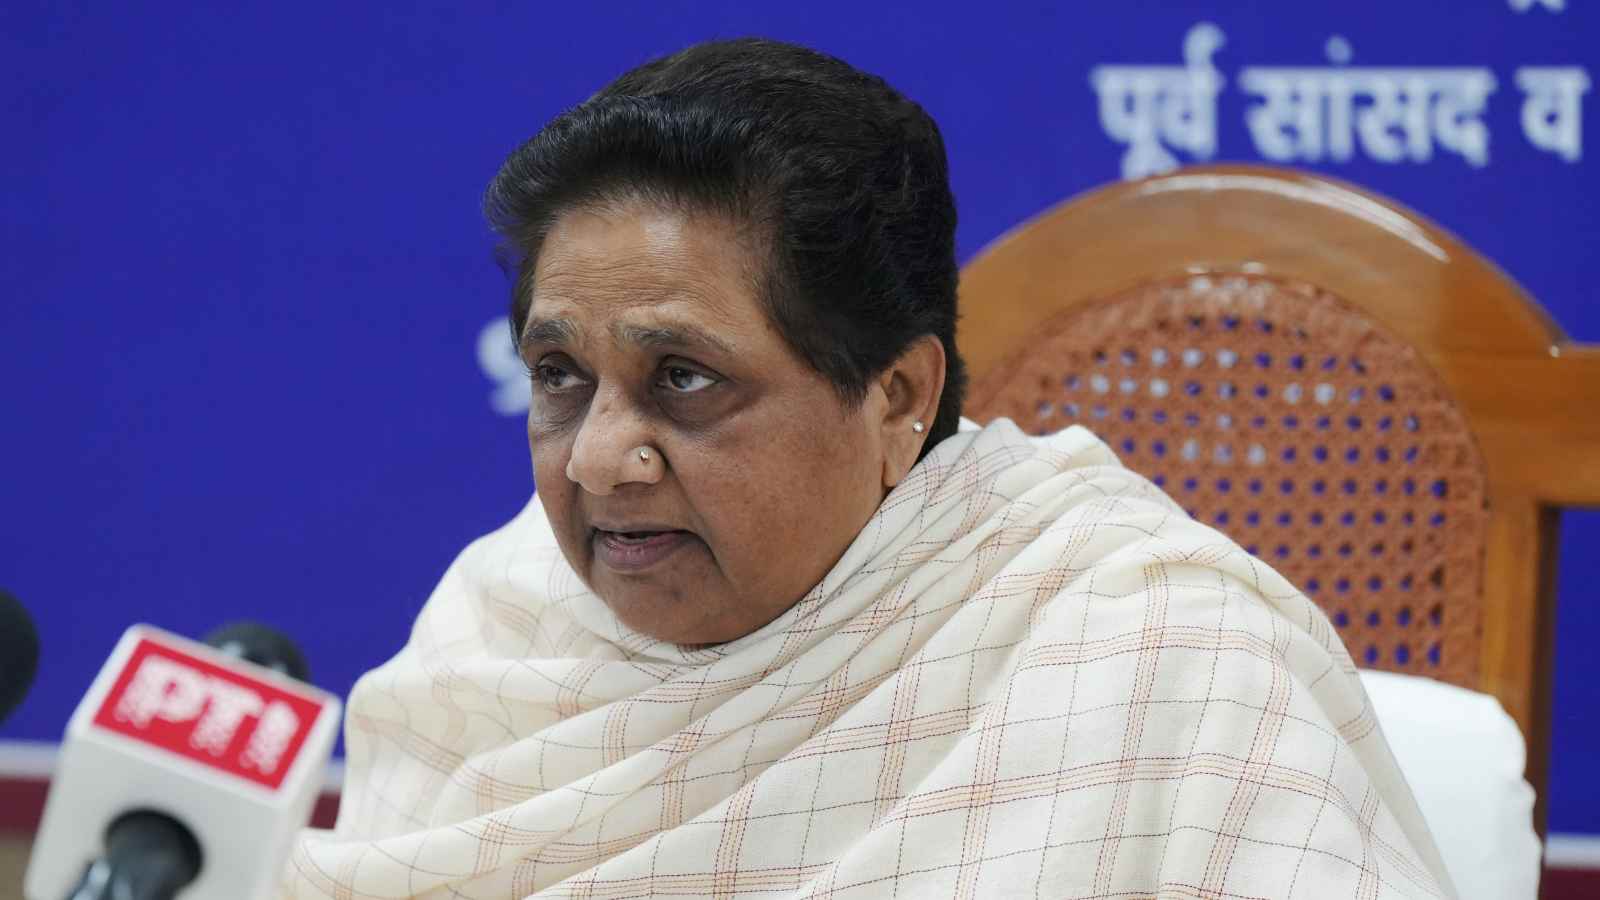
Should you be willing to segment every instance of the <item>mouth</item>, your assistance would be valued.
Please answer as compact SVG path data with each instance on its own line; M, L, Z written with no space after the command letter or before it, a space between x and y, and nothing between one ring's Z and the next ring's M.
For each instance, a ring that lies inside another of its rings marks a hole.
M597 559L613 570L628 572L637 572L658 564L690 541L694 536L687 531L640 525L636 526L619 526L618 530L594 528L592 542Z

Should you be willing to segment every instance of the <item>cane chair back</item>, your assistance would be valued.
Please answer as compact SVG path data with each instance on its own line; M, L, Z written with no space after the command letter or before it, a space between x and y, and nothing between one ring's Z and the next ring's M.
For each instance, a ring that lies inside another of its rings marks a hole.
M983 379L971 400L987 416L1005 416L1038 433L1083 423L1184 506L1192 517L1217 526L1289 578L1324 608L1359 664L1476 685L1482 598L1480 579L1487 527L1483 462L1460 410L1416 353L1339 299L1307 284L1284 283L1258 274L1192 274L1139 286L1055 320L1030 342L1028 353L1011 359Z
M1292 580L1327 612L1359 665L1430 676L1494 695L1518 723L1530 743L1530 780L1541 786L1548 713L1556 508L1600 504L1600 351L1568 342L1542 310L1502 273L1440 228L1388 201L1327 179L1263 167L1223 166L1192 169L1102 189L1060 205L996 241L963 269L958 343L973 375L967 414L981 421L1002 415L1039 434L1081 422L1107 441L1127 465L1155 480L1196 518L1221 529Z

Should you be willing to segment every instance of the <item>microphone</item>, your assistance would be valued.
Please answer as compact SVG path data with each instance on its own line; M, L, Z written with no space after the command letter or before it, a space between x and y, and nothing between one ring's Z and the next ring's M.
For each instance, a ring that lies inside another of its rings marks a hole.
M250 622L239 622L220 627L207 635L203 642L230 655L272 670L300 682L311 684L309 669L304 657L296 645L283 634L265 626Z
M24 882L27 900L170 900L181 893L183 900L266 900L274 895L296 832L307 823L338 728L341 706L337 697L288 677L306 672L304 659L285 637L259 625L237 625L218 630L208 639L224 649L194 642L144 624L127 629L70 720Z
M30 687L37 670L40 649L37 630L31 617L16 597L0 589L0 723L4 721L21 702Z

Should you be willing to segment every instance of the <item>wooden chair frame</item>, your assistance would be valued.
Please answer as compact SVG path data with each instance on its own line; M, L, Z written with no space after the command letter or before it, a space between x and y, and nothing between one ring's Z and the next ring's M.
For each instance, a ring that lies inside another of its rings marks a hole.
M1149 282L1196 272L1246 272L1306 282L1343 298L1415 349L1440 377L1462 410L1484 456L1490 505L1484 563L1479 685L1468 685L1498 698L1529 740L1528 776L1542 797L1548 741L1556 534L1560 506L1600 505L1600 345L1575 345L1511 279L1441 228L1392 202L1320 176L1256 166L1208 166L1104 188L1060 204L999 238L962 270L958 344L976 383L1056 316Z

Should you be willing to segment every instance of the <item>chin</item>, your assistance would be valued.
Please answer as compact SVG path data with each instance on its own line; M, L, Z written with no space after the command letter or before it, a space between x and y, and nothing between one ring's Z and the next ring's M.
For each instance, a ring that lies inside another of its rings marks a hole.
M735 630L708 622L704 614L695 616L680 592L651 585L643 585L627 577L607 573L590 585L622 623L633 630L659 640L676 644L695 645L723 643L742 635L731 633Z
M771 621L734 621L699 618L689 621L666 619L659 615L642 617L646 620L637 622L624 615L613 605L613 610L629 627L662 641L688 646L712 646L726 643L746 636L760 629ZM655 607L650 611L659 611L661 607Z
M726 629L709 629L704 627L682 626L670 623L662 623L658 618L647 621L634 621L618 612L619 619L634 630L661 641L684 646L710 646L728 642L748 634L752 629L736 632Z

